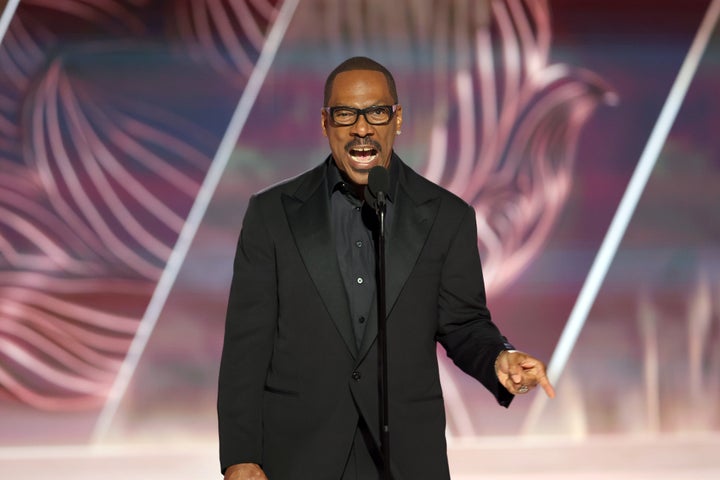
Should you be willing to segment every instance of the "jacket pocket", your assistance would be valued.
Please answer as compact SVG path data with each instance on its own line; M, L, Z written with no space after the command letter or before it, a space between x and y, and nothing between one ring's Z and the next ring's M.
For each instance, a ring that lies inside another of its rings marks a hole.
M278 388L271 386L267 385L266 384L264 388L265 392L276 394L288 396L299 397L300 393L296 391Z

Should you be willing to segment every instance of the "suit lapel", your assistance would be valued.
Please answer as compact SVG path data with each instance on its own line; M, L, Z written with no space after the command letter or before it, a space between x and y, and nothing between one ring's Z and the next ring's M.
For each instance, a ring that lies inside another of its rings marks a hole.
M329 219L330 217L328 191L325 179L326 168L320 167L313 171L292 196L283 194L282 201L295 242L308 272L314 283L331 317L352 355L356 355L356 345L350 321L349 307L339 267Z
M434 221L439 205L439 200L434 197L423 195L426 190L416 178L417 174L401 162L393 214L393 222L386 237L386 314L390 315L400 293L416 263ZM377 309L373 308L363 339L358 359L362 359L375 341L378 329L378 320ZM394 157L393 161L400 161L399 157Z

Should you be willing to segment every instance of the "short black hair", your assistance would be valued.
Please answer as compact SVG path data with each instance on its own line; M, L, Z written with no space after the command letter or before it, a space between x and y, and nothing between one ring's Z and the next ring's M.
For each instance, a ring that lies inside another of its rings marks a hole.
M332 71L327 78L324 90L324 106L328 106L335 77L340 73L349 71L362 70L377 71L383 73L386 79L394 103L398 103L397 91L395 81L389 70L379 63L367 57L357 56L345 60Z

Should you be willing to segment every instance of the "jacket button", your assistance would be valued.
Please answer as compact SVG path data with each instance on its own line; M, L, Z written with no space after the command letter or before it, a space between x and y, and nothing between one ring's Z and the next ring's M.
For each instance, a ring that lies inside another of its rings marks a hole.
M361 379L361 375L360 372L356 371L355 370L352 374L352 377L355 381L359 381Z

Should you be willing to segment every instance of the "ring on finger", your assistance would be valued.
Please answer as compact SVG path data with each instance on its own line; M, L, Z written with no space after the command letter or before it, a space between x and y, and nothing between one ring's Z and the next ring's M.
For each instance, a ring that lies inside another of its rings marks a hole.
M518 389L518 393L522 394L527 393L529 389L527 385L521 385Z

